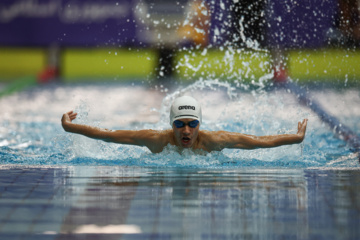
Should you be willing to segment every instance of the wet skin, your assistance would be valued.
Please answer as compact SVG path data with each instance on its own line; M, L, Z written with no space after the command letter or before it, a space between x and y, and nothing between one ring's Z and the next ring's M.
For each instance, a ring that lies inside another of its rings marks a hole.
M186 124L190 122L195 120L193 119L188 118L184 119L179 119L187 125L181 128L176 128L176 127L173 123L173 131L175 139L176 145L180 146L184 148L191 148L195 146L196 146L197 142L200 124L201 123L198 124L196 128L191 128Z

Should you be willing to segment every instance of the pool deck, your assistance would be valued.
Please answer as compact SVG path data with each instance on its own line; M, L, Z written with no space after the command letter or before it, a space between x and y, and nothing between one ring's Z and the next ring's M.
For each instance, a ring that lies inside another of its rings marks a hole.
M35 166L31 167L8 165L1 165L0 170L0 240L27 239L355 239L360 239L360 169L193 169L159 168L88 166L41 167Z

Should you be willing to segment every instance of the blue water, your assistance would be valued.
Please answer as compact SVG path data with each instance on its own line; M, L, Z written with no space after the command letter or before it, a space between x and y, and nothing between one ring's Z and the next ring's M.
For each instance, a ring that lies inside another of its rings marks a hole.
M146 239L315 239L345 239L358 240L360 235L359 224L360 175L358 170L346 169L254 169L210 169L206 170L177 168L177 167L158 168L111 166L75 166L51 167L1 166L0 174L0 239Z
M341 140L335 137L331 129L322 123L316 115L304 106L299 105L293 95L285 91L273 91L239 90L230 85L208 82L206 83L196 83L183 88L176 87L169 89L162 87L149 89L140 85L106 83L102 84L56 85L40 86L0 99L0 106L2 113L0 119L0 164L25 165L109 165L159 167L174 167L228 169L245 167L264 168L335 168L339 167L352 168L359 168L358 156ZM306 137L302 144L269 149L247 150L225 150L221 152L214 152L201 155L188 150L179 153L170 145L163 153L151 154L146 148L106 143L67 133L62 130L60 120L62 113L74 109L79 113L78 122L111 129L142 129L146 128L163 129L169 128L168 119L168 108L175 97L183 93L193 96L199 100L203 107L203 122L202 129L211 130L222 130L259 135L297 132L297 122L305 118L309 119ZM351 89L339 91L331 89L312 91L311 95L326 109L355 131L360 133L360 97L357 90Z

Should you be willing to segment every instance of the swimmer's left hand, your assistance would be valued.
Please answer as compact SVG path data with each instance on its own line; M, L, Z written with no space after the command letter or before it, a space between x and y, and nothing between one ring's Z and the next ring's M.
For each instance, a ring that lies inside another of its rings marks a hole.
M62 124L62 126L67 132L67 128L70 123L75 119L76 119L77 113L73 112L74 111L70 111L64 114L63 115L61 120Z
M301 138L301 142L304 139L306 130L307 124L308 119L304 119L302 122L298 122L298 129L297 136L298 134Z

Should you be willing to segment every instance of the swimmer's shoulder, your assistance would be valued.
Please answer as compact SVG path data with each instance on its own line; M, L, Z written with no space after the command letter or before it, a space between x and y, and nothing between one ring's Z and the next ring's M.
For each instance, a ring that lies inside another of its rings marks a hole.
M199 137L203 138L204 141L215 141L219 138L223 137L229 132L223 131L212 131L204 130L200 130L199 133Z
M204 150L209 151L207 152L216 151L220 151L224 148L222 147L224 140L225 137L226 139L226 131L216 131L200 130L199 132L199 136L200 144Z
M200 130L198 136L199 143L198 144L198 148L202 149L208 152L210 152L214 150L213 135L214 132L205 130Z
M154 130L148 129L150 130L143 130L143 132L146 136L147 140L147 144L146 145L153 153L157 153L161 152L164 148L166 146L170 143L172 145L174 145L174 139L172 130Z
M145 129L143 130L136 131L140 139L141 138L145 139L149 141L157 141L155 142L161 141L165 141L172 137L172 131L170 130L157 130L149 129Z

